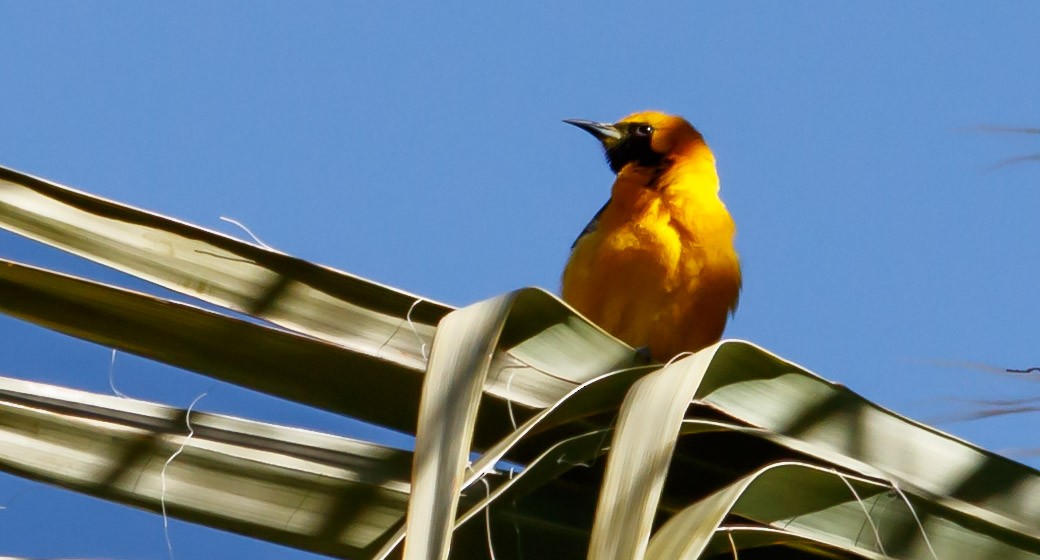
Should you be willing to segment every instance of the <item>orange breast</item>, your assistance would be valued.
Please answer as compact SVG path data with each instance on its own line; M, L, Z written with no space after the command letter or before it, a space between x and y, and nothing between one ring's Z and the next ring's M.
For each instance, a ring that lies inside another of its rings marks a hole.
M641 188L636 200L613 200L604 212L598 229L580 240L573 252L564 273L562 290L564 299L598 325L632 346L649 348L654 359L664 362L679 352L698 350L719 340L729 314L736 305L740 287L739 264L733 246L733 223L717 196L699 197L689 192L662 193Z

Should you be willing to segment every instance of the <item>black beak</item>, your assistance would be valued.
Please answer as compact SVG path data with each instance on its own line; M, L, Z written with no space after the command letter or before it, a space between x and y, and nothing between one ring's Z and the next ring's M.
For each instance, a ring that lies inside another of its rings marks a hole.
M617 143L622 137L622 133L615 125L607 123L602 123L591 121L575 119L564 119L563 122L576 126L590 133L606 146L609 147Z

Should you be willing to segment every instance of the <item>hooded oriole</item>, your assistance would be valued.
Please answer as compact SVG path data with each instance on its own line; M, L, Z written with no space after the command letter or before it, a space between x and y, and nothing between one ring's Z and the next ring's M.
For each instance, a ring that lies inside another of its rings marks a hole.
M713 154L699 132L683 118L650 111L632 114L613 124L576 120L564 121L590 132L602 143L610 167L617 174L609 199L575 241L562 278L562 297L582 314L628 344L649 349L651 357L664 362L680 352L698 350L719 340L729 315L735 311L741 286L741 270L733 242L736 226L718 195L719 183Z

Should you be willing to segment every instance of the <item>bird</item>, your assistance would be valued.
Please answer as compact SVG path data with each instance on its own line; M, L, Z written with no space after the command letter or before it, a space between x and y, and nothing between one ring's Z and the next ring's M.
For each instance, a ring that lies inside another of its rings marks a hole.
M592 134L601 143L611 170L616 174L608 200L575 240L562 275L562 297L570 306L614 336L662 363L682 353L698 351L720 340L728 319L736 310L742 285L740 260L734 245L736 227L719 194L719 182L714 155L700 132L684 118L657 111L634 112L613 124L575 119L563 120Z

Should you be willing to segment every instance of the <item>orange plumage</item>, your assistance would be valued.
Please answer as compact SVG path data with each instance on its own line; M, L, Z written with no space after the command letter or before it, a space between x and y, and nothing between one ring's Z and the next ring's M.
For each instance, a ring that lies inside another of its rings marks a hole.
M566 120L590 132L602 142L612 169L617 173L608 202L576 241L562 277L562 293L564 300L601 327L634 347L648 347L653 358L664 362L680 352L699 350L719 340L729 315L735 311L741 286L741 270L733 242L736 226L718 195L719 183L713 154L699 132L681 117L650 111L632 114L613 124Z

